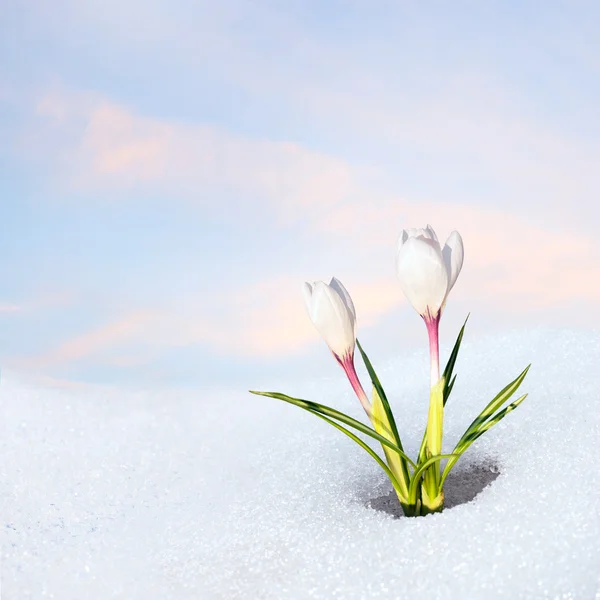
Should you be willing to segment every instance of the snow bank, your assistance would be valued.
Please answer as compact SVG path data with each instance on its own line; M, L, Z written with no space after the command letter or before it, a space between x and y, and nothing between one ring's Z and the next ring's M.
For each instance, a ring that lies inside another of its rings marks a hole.
M5 376L0 387L0 514L2 529L2 599L113 599L359 599L363 598L434 599L600 598L600 499L598 467L600 434L600 335L591 333L538 330L469 342L468 331L457 366L458 380L447 408L446 435L447 451L486 402L530 361L534 364L522 388L531 394L524 404L471 447L457 468L465 472L497 468L501 474L472 501L422 519L397 518L368 506L392 489L374 462L342 434L298 408L240 392L134 394L106 390L50 389ZM377 367L391 400L404 441L411 454L416 454L427 412L427 356L422 352ZM333 379L314 383L280 383L261 387L326 402L361 418L360 409L341 373L332 366Z

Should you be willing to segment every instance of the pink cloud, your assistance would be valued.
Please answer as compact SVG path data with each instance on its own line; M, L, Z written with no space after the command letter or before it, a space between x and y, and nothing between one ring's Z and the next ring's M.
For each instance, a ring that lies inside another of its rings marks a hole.
M108 347L117 346L122 343L137 339L146 337L155 318L154 312L134 312L119 320L68 339L52 350L44 354L21 361L21 365L36 369L53 367L74 362L88 357Z
M235 210L247 210L247 202L240 202L240 191L247 200L251 198L253 209L262 204L284 221L307 217L307 211L319 212L350 197L359 190L358 178L369 170L352 169L343 160L288 142L279 142L237 136L213 126L147 118L96 94L68 91L59 87L37 102L35 127L24 142L28 152L41 153L40 159L54 163L58 176L70 185L86 189L131 189L173 192L188 201L228 214ZM233 199L214 205L214 194L217 189Z
M65 340L47 352L18 362L16 366L24 366L35 370L46 369L89 359L99 364L124 368L150 363L165 349L203 343L217 351L234 356L268 358L299 351L308 344L321 340L305 311L299 281L289 278L275 278L238 289L234 297L214 298L215 302L225 305L225 310L210 315L205 312L181 312L135 311L103 326L86 331ZM359 327L367 327L375 323L381 315L402 302L399 286L392 281L346 282L353 296L359 315Z
M13 304L0 304L0 313L12 313L19 312L23 310L23 307L19 305Z
M167 142L171 134L171 128L131 117L127 112L111 105L104 105L92 111L82 142L81 149L90 156L91 170L99 179L112 176L125 174L133 181L151 182L161 178L164 174L164 167Z

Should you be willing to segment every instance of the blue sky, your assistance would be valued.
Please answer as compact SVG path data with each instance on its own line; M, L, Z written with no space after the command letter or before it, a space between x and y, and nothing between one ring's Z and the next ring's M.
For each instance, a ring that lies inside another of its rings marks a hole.
M468 311L474 333L511 326L598 327L600 294L599 194L600 120L597 109L600 77L600 47L595 28L600 12L595 2L370 2L360 0L329 2L54 1L9 2L0 23L0 282L0 357L4 368L23 370L64 381L151 385L247 385L285 374L335 374L335 367L305 314L299 289L302 281L338 276L356 299L361 336L380 359L425 344L422 323L402 297L394 272L394 246L400 229L432 223L442 238L457 228L465 239L465 266L449 302L441 331L448 344Z

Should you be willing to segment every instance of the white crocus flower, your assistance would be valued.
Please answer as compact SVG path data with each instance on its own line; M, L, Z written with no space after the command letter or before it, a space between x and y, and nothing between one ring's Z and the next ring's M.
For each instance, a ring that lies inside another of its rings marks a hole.
M429 224L425 229L417 228L403 230L398 241L396 260L397 273L404 293L417 312L427 320L439 318L449 293L455 283L462 268L464 253L462 238L458 232L452 232L442 249L433 228Z
M431 361L431 386L436 385L439 379L439 321L449 293L454 285L462 268L464 253L462 238L458 232L453 230L442 249L432 226L428 225L425 229L417 228L403 230L399 238L396 257L397 272L404 294L415 309L425 320L429 337Z
M354 365L354 352L356 341L356 311L352 300L348 292L341 282L334 277L329 284L319 281L312 283L306 282L303 287L303 294L308 314L315 327L327 344L334 356L345 372L365 411L370 414L371 405L358 378Z
M351 297L341 282L334 277L329 284L319 281L312 283L306 282L303 287L304 298L308 314L315 327L338 360L342 360L346 357L354 353L356 337L355 333L356 321L356 313Z

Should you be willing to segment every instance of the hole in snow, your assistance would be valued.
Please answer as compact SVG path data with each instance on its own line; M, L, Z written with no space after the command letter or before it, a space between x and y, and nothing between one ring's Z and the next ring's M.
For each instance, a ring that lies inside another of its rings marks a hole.
M499 476L500 470L495 463L486 462L479 464L473 464L464 468L456 467L450 472L444 485L445 501L445 510L470 502L486 487L490 484ZM397 518L404 516L399 502L395 492L392 490L385 495L367 501L367 507L387 513Z

